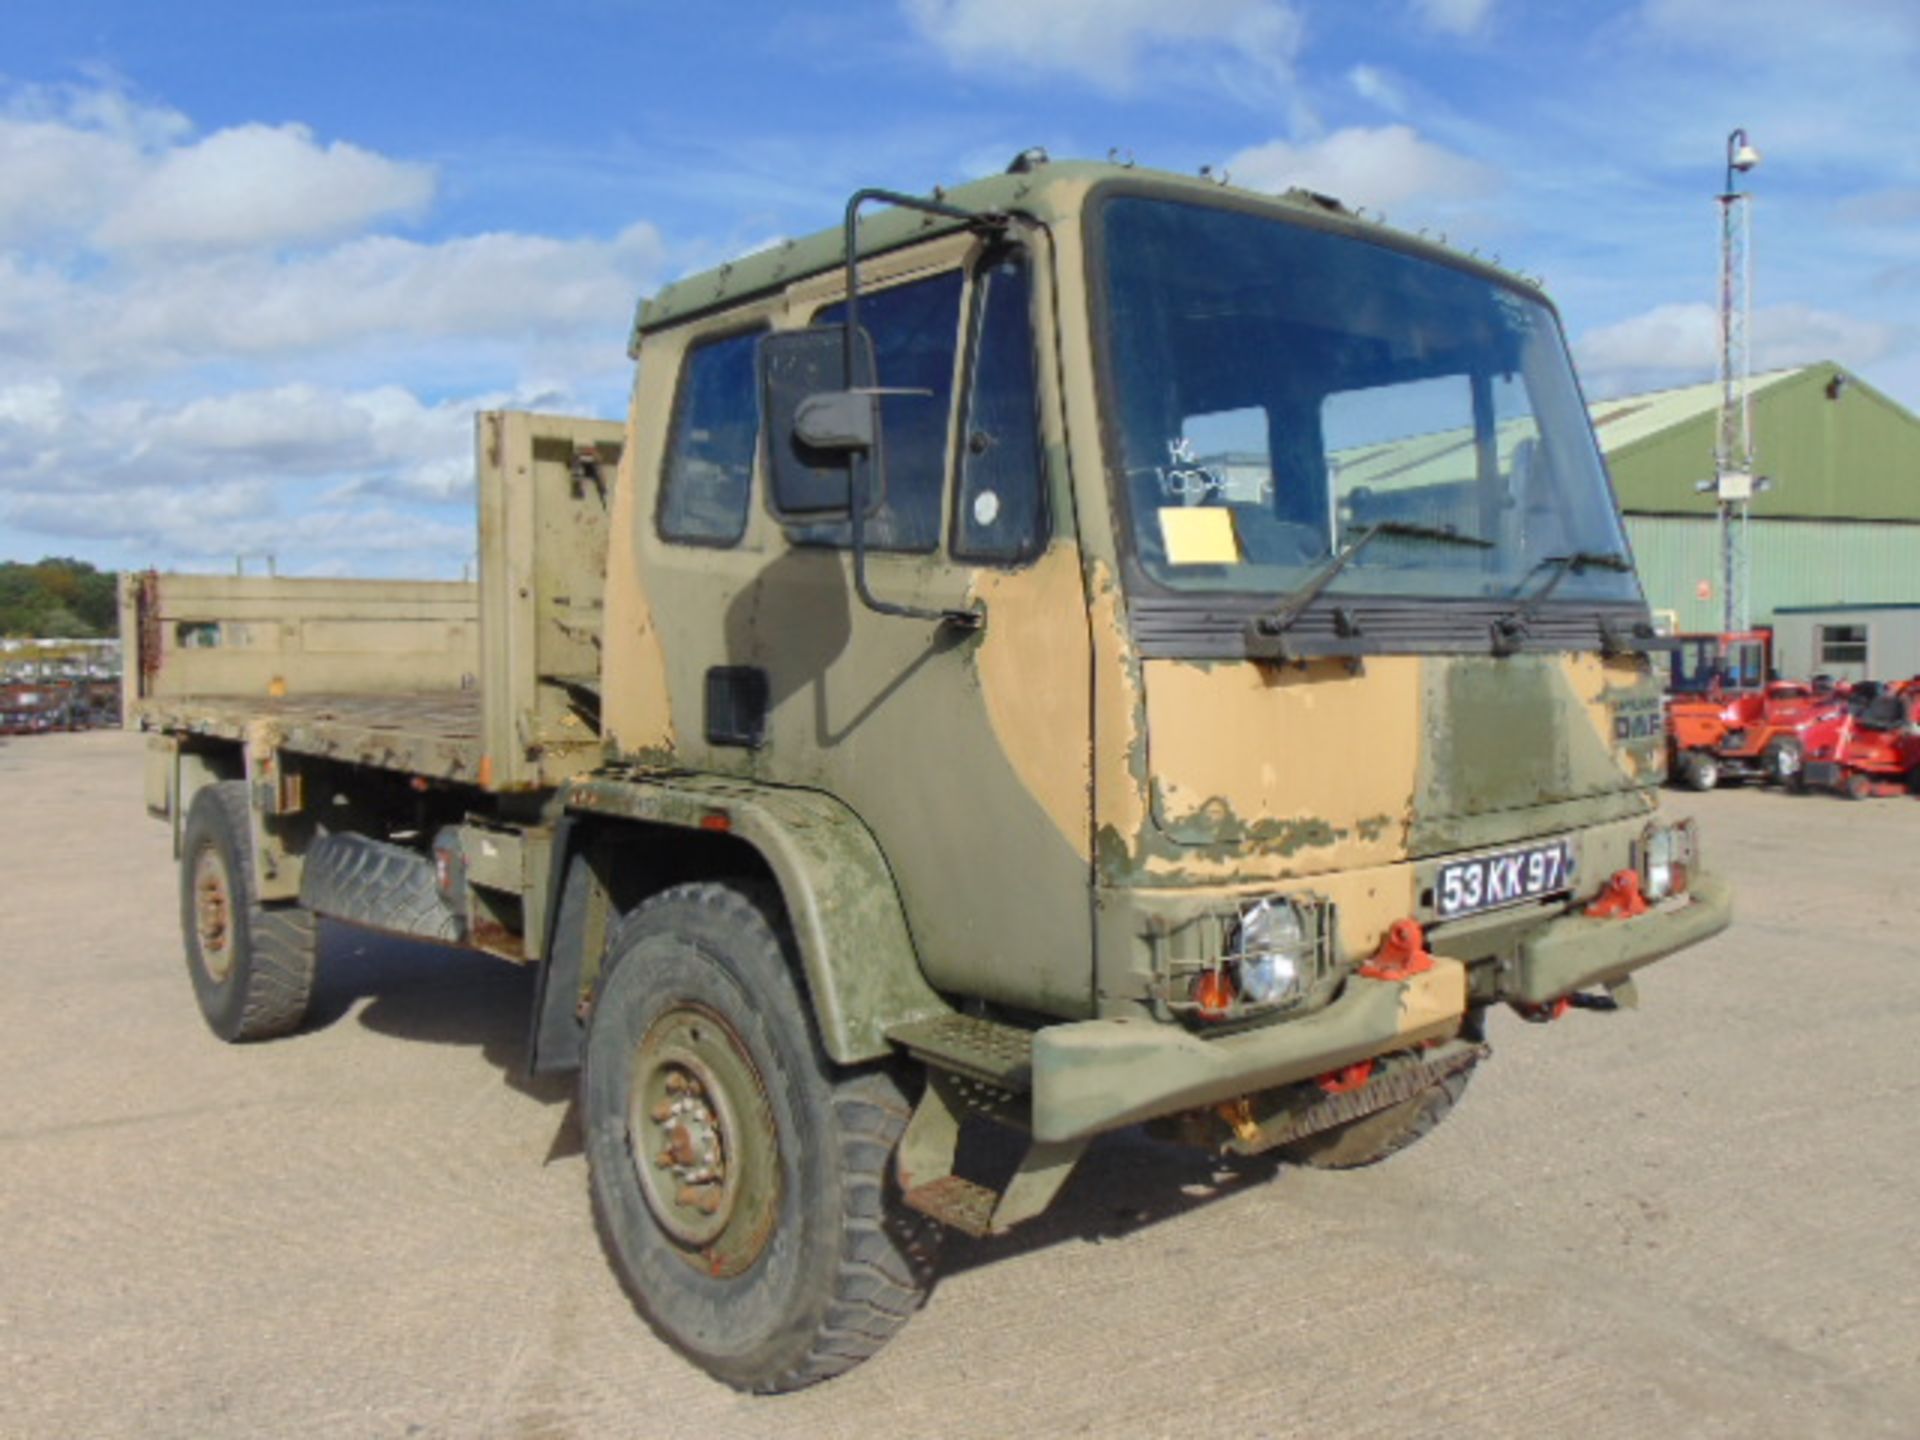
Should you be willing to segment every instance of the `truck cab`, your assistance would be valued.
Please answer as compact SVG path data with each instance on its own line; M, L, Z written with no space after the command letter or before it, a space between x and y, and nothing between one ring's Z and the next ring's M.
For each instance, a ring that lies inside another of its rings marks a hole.
M1411 921L1463 968L1462 1012L1505 998L1536 1006L1623 971L1616 963L1546 962L1525 938L1641 860L1657 834L1660 684L1647 657L1648 613L1552 306L1519 279L1365 222L1317 196L1257 198L1209 183L1108 166L1035 165L949 197L989 222L889 209L860 226L859 317L873 353L874 475L864 561L872 595L945 619L903 618L862 601L847 515L783 521L776 462L803 442L770 415L755 356L786 331L842 324L849 280L838 235L775 250L670 288L642 309L635 335L641 381L611 530L604 718L612 755L833 795L869 830L886 859L920 970L934 990L1032 1018L1149 1021L1187 1033L1319 1014L1400 921ZM1289 938L1284 964L1219 984L1246 914L1262 906Z

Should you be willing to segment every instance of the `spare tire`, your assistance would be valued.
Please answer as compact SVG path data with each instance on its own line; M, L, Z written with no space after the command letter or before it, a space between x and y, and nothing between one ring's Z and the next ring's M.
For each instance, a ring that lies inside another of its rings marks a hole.
M464 943L466 927L441 894L432 857L421 852L349 832L323 835L309 849L304 859L300 903L317 914L393 933L453 944Z

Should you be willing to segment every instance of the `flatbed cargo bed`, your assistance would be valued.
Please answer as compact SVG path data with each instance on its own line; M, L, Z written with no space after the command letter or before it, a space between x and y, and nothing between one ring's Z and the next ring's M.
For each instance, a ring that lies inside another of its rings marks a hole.
M253 695L187 695L137 701L137 722L147 729L241 741L248 738L250 726L269 726L277 749L486 788L491 778L484 775L481 695L475 690L430 693L311 695L268 697Z
M123 706L128 725L158 734L241 741L269 728L279 750L506 793L543 793L602 762L598 696L609 489L624 443L619 423L514 412L486 412L476 421L479 580L468 582L143 574L127 576L121 588L121 629L127 645Z

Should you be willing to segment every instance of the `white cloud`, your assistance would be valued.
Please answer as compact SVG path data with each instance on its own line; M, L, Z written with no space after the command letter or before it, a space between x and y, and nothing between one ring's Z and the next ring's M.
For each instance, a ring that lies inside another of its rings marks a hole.
M156 486L123 493L118 513L76 507L62 496L37 495L14 502L2 512L9 524L61 546L79 540L97 547L113 546L135 558L127 563L223 570L234 557L278 556L282 574L369 574L447 578L457 576L475 544L471 524L428 518L394 506L305 507L295 518L282 489L262 482L233 482L187 490Z
M398 386L346 391L304 383L202 396L168 408L148 399L92 404L51 384L0 388L0 524L54 540L57 548L112 547L131 563L190 564L273 551L290 568L331 573L453 574L473 548L473 415L491 407L579 409L577 397L567 393L488 392L429 403Z
M473 548L472 414L480 408L535 408L585 414L614 408L630 374L623 347L635 300L668 269L667 249L655 227L639 221L608 237L500 232L415 239L380 231L396 219L429 218L433 170L292 125L243 124L202 136L175 110L133 99L111 85L0 91L0 554L39 544L111 563L199 564L272 550L288 572L456 574Z
M1348 71L1347 78L1350 88L1363 100L1395 115L1404 114L1409 107L1404 88L1394 75L1373 65L1361 64L1353 67Z
M1472 35L1483 27L1493 6L1493 0L1412 0L1413 8L1423 22L1431 28L1447 33L1463 36Z
M96 243L106 249L224 250L310 244L349 235L378 219L419 217L431 200L435 182L431 166L395 161L343 142L319 145L305 125L247 125L227 129L162 154L94 232Z
M1115 92L1130 90L1143 79L1139 72L1164 64L1169 48L1212 47L1275 80L1289 81L1302 38L1301 20L1291 5L1278 0L1189 0L1177 5L1161 0L903 0L908 18L959 68L1011 68L1037 72L1066 72Z
M93 289L85 297L102 328L86 346L90 359L157 353L187 360L216 355L280 354L359 342L370 338L424 340L472 336L517 337L573 333L587 327L608 337L608 363L622 363L619 344L641 288L659 278L665 248L654 226L641 223L604 242L499 232L429 243L386 236L367 236L316 255L286 262L256 255L140 273L122 287Z
M256 363L378 346L390 357L461 338L499 347L561 347L599 369L623 366L622 343L635 298L664 269L665 247L653 226L637 222L611 238L492 233L425 241L367 231L385 218L420 214L433 195L432 171L341 142L322 144L304 126L238 126L195 141L184 117L109 91L22 91L0 101L0 359L0 387L26 374L92 382L212 363ZM441 361L468 359L443 343Z
M187 488L244 480L350 477L382 481L425 500L460 498L470 491L472 415L478 409L529 404L529 397L511 391L473 394L429 404L398 385L346 391L305 383L204 395L170 406L142 398L94 404L51 381L0 389L0 489L103 495L161 482ZM448 484L449 464L467 471L468 480Z
M1707 303L1666 304L1582 335L1573 348L1592 393L1607 396L1712 379L1717 367L1718 329L1716 308ZM1892 353L1901 338L1893 325L1797 303L1758 308L1749 327L1750 368L1757 373L1832 359L1857 370Z
M20 89L0 101L0 244L25 245L88 231L97 249L223 250L316 244L352 234L375 220L417 218L432 200L435 178L431 166L388 158L342 141L321 144L305 125L239 125L194 140L190 122L175 110L135 100L118 89Z
M29 88L12 92L0 106L0 245L20 245L48 235L87 228L98 222L145 173L151 152L179 139L189 128L185 118L170 109L140 105L115 90L82 91Z
M1277 139L1230 156L1224 166L1234 183L1259 190L1276 191L1297 187L1331 195L1349 204L1383 210L1409 201L1436 198L1456 202L1486 195L1498 187L1498 177L1490 168L1420 137L1411 127L1399 124L1376 128L1356 127L1339 130L1304 145Z

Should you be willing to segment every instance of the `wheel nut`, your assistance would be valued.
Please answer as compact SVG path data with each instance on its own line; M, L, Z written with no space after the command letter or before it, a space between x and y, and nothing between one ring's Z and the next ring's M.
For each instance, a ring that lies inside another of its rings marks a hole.
M716 1213L720 1205L721 1195L717 1188L710 1186L682 1186L678 1193L676 1202L710 1215Z

